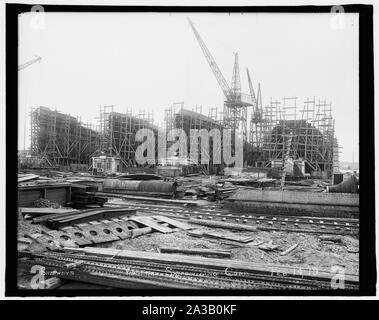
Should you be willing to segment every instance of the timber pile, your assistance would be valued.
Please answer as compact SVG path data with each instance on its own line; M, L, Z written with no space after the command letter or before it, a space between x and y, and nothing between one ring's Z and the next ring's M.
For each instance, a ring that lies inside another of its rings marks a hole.
M129 218L129 220L139 224L143 226L152 228L152 229L162 233L169 233L173 232L177 230L188 230L194 228L186 223L174 220L170 218L165 216L161 216L157 215L158 216L147 216L143 217L141 216L137 216Z
M39 178L39 175L31 174L18 174L18 183L19 183L35 180Z
M222 200L228 197L234 193L237 189L236 187L228 183L223 184L217 183L219 184L214 184L202 185L200 184L196 185L186 186L179 187L177 193L181 192L185 195L183 196L197 199L206 199L212 201Z
M96 195L98 188L95 186L91 186L79 184L73 184L71 187L71 201L70 206L77 208L86 208L94 206L98 206L103 207L104 203L109 199Z
M108 198L99 196L94 193L90 192L85 192L83 193L72 193L71 196L71 201L70 206L74 207L75 208L88 208L94 206L98 206L103 207L104 203L108 201Z
M33 223L41 223L52 229L59 229L69 225L98 220L113 218L126 215L134 215L137 210L127 207L125 208L103 209L91 209L80 211L74 211L63 213L59 213L37 217L33 219Z
M197 201L184 200L176 199L169 199L161 198L149 197L141 196L127 195L123 195L115 193L101 192L96 193L99 195L103 195L111 197L116 197L124 199L134 200L135 201L152 202L156 203L157 202L161 202L169 204L174 204L188 206L195 206L193 207L199 206L199 202Z
M55 215L71 213L75 212L79 212L79 211L75 209L59 208L44 207L40 208L41 207L33 208L26 208L22 207L18 209L20 213L25 219L32 218L41 217L39 216Z

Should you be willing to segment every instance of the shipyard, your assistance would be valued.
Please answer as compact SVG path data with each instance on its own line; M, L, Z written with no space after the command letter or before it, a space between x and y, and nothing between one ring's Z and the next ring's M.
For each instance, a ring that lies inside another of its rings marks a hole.
M353 130L346 125L347 139L337 133L344 125L340 110L346 106L329 100L323 92L308 85L308 79L302 79L302 91L296 96L296 87L286 97L270 88L270 77L260 80L260 61L247 54L239 43L242 39L219 34L220 42L210 36L216 27L201 16L187 14L176 17L178 29L167 39L185 39L190 58L177 61L187 65L186 73L201 71L211 77L210 81L199 79L190 95L196 97L188 102L162 80L155 85L165 98L149 108L127 107L118 103L105 103L94 87L86 97L92 106L86 109L79 103L69 109L63 102L49 105L43 97L49 95L33 80L22 82L23 123L19 122L19 138L17 207L18 288L47 290L104 289L236 290L250 292L256 290L359 290L359 163L357 145L349 135ZM57 57L41 54L19 63L18 76L28 78L28 72L39 73L38 69ZM128 102L128 92L147 85L141 80L153 76L147 73L140 77L120 65L124 77L135 82L135 88L114 84L112 92L118 91ZM142 54L136 66L155 54L141 45L132 54ZM152 90L138 96L140 106L156 97ZM205 105L201 97L206 93L213 97L213 91L222 96ZM76 93L63 88L60 96L63 101ZM224 17L225 30L237 22ZM191 76L187 75L173 82L191 82ZM219 63L218 56L228 57L229 65ZM161 45L156 52L169 52L171 47ZM350 148L353 152L341 160L341 153ZM278 73L267 67L274 83ZM57 49L54 53L62 60L67 58ZM121 54L116 50L111 57L117 60ZM97 81L116 82L111 77ZM38 97L29 105L28 96ZM75 82L74 71L67 82ZM325 76L320 82L332 81ZM86 56L94 65L95 58Z

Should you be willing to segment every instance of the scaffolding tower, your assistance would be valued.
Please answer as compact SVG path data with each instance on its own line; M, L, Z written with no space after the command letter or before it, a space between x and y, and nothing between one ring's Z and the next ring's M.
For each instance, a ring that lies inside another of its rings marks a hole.
M335 121L332 116L331 103L327 103L325 100L307 99L303 102L303 107L299 110L297 101L297 97L285 97L280 101L274 101L271 99L269 105L264 108L263 117L259 124L260 127L258 132L252 132L251 134L257 136L257 143L261 141L262 153L259 162L260 166L269 167L273 160L280 160L284 158L286 151L286 138L291 134L292 138L290 149L290 156L295 159L299 159L304 160L307 173L318 172L325 172L329 176L334 172L338 172L338 143L335 137Z
M72 164L90 164L91 155L96 151L96 144L100 134L89 124L83 123L79 117L74 117L69 114L64 114L56 110L52 110L46 107L39 106L31 109L30 118L31 116L31 155L40 157L42 160L46 160L50 166L54 167L59 166L69 166Z
M167 109L165 111L166 132L172 129L181 129L186 133L187 139L187 152L190 156L190 151L195 149L195 143L198 148L198 155L205 151L201 149L201 142L200 137L196 140L190 138L191 130L198 130L205 129L208 133L213 129L219 129L221 134L223 126L222 123L222 118L220 118L220 114L217 108L210 108L207 117L202 112L202 106L196 106L190 110L184 108L184 102L174 103ZM198 165L202 165L204 171L208 173L214 173L218 171L221 166L213 163L213 154L215 153L222 154L221 144L213 142L213 137L209 141L209 164L201 164L201 157L198 158ZM168 145L169 148L170 143Z
M97 147L97 155L102 155L119 158L126 168L134 167L138 165L135 158L135 154L137 147L142 143L135 140L136 133L141 129L151 129L154 133L156 143L157 143L158 127L153 124L153 114L140 109L137 115L133 115L130 109L129 109L124 113L115 112L113 104L109 106L100 106L100 113L99 124L100 138Z

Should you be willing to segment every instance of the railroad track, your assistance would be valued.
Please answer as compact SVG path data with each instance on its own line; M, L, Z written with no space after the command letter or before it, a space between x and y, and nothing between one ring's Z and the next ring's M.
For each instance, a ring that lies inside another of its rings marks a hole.
M187 207L175 205L160 205L148 203L142 203L134 201L123 201L122 203L135 209L140 213L149 214L158 214L167 216L178 219L186 219L193 218L238 223L257 226L260 230L275 231L302 232L326 234L345 235L351 235L355 236L359 234L359 219L310 217L290 216L276 215L244 214L233 212L215 207Z
M247 290L271 289L276 290L304 290L331 289L330 279L311 276L303 276L270 274L270 271L264 272L240 272L232 275L225 273L222 268L211 267L192 266L176 263L162 263L132 259L106 258L93 255L86 255L74 253L63 253L53 252L35 253L23 252L21 256L33 259L19 261L25 267L30 267L37 264L45 267L47 272L56 272L57 276L68 279L112 286L120 288L129 288L132 283L158 288L196 289ZM347 281L344 289L357 290L358 286L357 282ZM65 266L74 263L81 263L72 270L68 270Z

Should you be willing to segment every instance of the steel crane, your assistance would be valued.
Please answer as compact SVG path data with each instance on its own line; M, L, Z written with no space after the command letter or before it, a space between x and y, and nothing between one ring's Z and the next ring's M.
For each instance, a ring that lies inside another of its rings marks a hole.
M237 103L242 106L246 106L251 105L252 100L250 96L245 94L241 94L241 83L239 70L239 66L238 53L234 53L235 57L235 60L233 68L233 74L232 78L231 87L227 82L216 62L191 20L187 18L189 23L196 38L212 71L215 76L217 81L223 92L226 99L226 104L231 105Z
M257 106L257 101L253 85L251 79L250 74L248 68L246 68L247 75L249 88L250 92L250 94L252 98L254 104L254 108L253 109L255 113Z
M31 60L23 64L18 66L18 71L19 71L39 61L43 58L39 56L34 56L36 57Z

